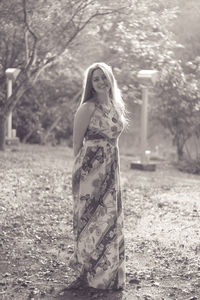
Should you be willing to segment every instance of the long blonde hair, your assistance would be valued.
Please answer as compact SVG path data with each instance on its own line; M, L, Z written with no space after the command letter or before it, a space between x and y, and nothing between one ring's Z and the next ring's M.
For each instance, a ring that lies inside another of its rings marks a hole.
M113 74L112 69L110 66L105 63L101 62L97 62L88 67L85 73L84 81L83 86L83 91L81 100L80 105L94 98L92 83L92 77L94 70L99 69L101 69L104 73L111 86L110 92L110 96L112 100L114 106L121 117L121 119L124 124L126 123L125 112L125 105L121 95L121 93L116 80Z

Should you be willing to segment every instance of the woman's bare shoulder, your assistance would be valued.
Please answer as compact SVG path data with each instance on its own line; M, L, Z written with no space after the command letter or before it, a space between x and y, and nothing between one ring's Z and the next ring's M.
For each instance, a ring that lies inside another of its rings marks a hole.
M80 105L76 113L76 115L82 116L80 115L82 115L90 117L93 113L95 108L95 104L94 101L91 100L90 102L90 100Z
M93 112L95 108L95 102L91 99L84 103L79 106L78 111L84 112L93 113Z
M87 109L88 109L93 111L95 107L95 101L92 99L91 99L86 102L82 104L86 110Z

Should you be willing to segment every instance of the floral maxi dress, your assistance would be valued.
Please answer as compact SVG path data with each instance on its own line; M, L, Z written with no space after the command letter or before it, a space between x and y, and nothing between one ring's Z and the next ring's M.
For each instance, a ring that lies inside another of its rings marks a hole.
M75 158L72 176L72 188L74 203L74 208L73 225L75 245L74 246L73 265L86 274L87 282L90 287L101 289L119 289L124 287L125 283L124 243L123 226L123 215L119 176L119 167L118 138L123 128L123 125L114 107L110 112L106 112L102 106L95 104L95 109L88 128L85 134L83 146Z

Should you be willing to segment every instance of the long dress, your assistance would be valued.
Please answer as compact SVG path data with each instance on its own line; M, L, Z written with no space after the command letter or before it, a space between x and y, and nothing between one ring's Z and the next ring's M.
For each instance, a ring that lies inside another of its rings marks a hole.
M72 188L74 203L73 230L74 230L74 244L73 265L81 271L86 273L87 281L88 286L100 289L120 289L125 287L125 259L124 246L123 223L123 210L121 196L119 172L119 163L118 138L123 128L123 125L114 107L108 113L100 104L95 104L94 112L91 118L89 126L85 134L83 146L75 158L72 176Z

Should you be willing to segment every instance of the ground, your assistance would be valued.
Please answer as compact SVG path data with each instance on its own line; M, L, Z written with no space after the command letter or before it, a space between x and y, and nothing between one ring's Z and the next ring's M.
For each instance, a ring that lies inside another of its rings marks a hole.
M129 169L133 157L121 155L121 178L125 220L126 258L126 265L127 285L124 291L112 293L91 290L83 291L67 292L62 290L74 279L74 274L68 267L68 262L73 250L71 176L72 162L72 150L66 147L30 146L26 145L0 153L0 271L0 299L5 300L13 299L18 300L32 299L83 300L95 299L100 300L144 300L165 300L172 299L191 300L200 299L200 177L179 172L169 162L159 162L155 172L149 172Z

